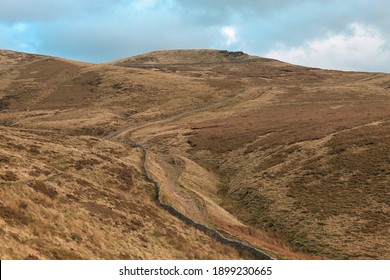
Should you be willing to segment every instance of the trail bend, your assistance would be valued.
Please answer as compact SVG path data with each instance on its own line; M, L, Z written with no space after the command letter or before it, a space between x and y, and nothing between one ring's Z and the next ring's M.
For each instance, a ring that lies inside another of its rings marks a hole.
M241 251L245 251L252 255L255 258L261 260L273 260L274 258L265 252L245 242L229 238L224 235L218 230L197 222L182 213L174 207L162 201L161 196L161 186L150 174L148 167L148 151L146 147L141 144L133 142L130 138L123 143L131 147L140 149L142 153L142 172L146 181L153 185L156 191L157 197L156 196L157 201L162 208L174 216L193 227L211 236L223 244L230 246ZM118 136L125 133L143 128L152 125L160 124L180 119L192 114L214 109L227 105L235 100L246 92L245 90L241 90L235 95L206 106L188 111L179 113L161 120L146 123L139 125L134 125L114 131L103 137L106 140L113 141L114 137ZM263 92L267 91L272 88L265 88Z

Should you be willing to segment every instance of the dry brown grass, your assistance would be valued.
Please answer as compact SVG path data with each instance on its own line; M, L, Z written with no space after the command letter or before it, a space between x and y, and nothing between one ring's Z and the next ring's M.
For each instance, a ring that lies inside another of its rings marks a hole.
M220 86L219 79L206 80L160 71L136 69L131 69L109 65L100 65L86 64L49 57L18 54L24 59L14 65L0 65L0 71L4 71L0 87L4 93L0 98L0 124L10 126L19 126L42 129L51 128L78 135L90 135L101 136L122 126L144 122L164 117L176 112L198 107L214 101L223 96L231 94L232 90ZM9 57L3 54L0 58L1 61L9 61ZM236 88L240 86L240 82L228 81L231 85L235 84ZM19 56L15 54L10 58L14 60Z
M265 104L263 108L252 110L216 120L191 124L192 132L188 133L191 147L199 161L204 161L204 151L208 151L211 164L218 167L217 172L226 177L226 182L223 187L226 199L224 206L246 222L271 232L281 232L292 245L302 252L332 258L373 259L390 258L390 253L388 243L390 222L388 218L390 209L388 200L390 176L389 145L390 96L379 91L377 96L372 88L370 92L362 97L356 95L345 101L335 98L329 105L324 101L317 101L310 93L310 101L300 97L290 105L286 101L290 96L280 96L281 104L277 99L274 105ZM352 85L343 89L353 93L359 85ZM341 105L335 108L332 103Z
M266 231L268 235L251 239L246 233L236 231L234 235L268 249L266 242L260 245L258 241L268 240L269 244L278 244L272 250L280 256L291 258L327 258L372 259L389 258L388 233L389 223L387 218L389 209L388 195L389 167L388 122L390 118L390 97L387 86L389 75L327 71L290 66L275 62L259 62L228 65L216 65L214 69L225 75L245 78L247 91L231 104L215 110L193 114L177 120L148 126L132 133L133 138L144 143L158 153L175 154L193 159L199 164L220 176L219 199L214 197L214 202L226 209L252 229ZM190 182L181 181L180 186L195 191L199 189ZM224 229L223 219L213 219L213 225ZM186 197L176 193L170 196L172 203ZM185 212L194 213L194 206L188 203ZM345 150L350 150L350 155L345 159ZM208 213L209 220L214 214Z
M150 165L153 175L163 186L164 199L194 219L219 229L229 236L243 240L262 248L279 258L390 259L389 234L390 107L389 78L388 74L328 71L291 65L273 60L217 51L194 50L156 52L104 65L95 65L42 56L0 51L0 126L0 164L1 206L0 233L2 258L141 258L239 258L239 254L177 220L158 207L153 189L147 185L140 172L141 157L138 150L95 138L121 128L140 126L137 130L128 130L130 137L151 150ZM168 117L209 105L241 92L241 95L218 106L174 118ZM115 138L118 142L127 140L124 133Z
M89 137L72 137L47 131L18 130L1 127L0 156L0 190L1 194L0 211L0 253L1 259L209 259L241 258L237 252L218 243L211 238L179 221L158 207L154 200L154 191L144 180L139 167L141 161L139 151L117 144Z

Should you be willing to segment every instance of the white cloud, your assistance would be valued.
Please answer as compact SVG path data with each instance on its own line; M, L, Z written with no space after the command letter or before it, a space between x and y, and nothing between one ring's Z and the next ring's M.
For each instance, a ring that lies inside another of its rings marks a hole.
M333 69L348 70L375 71L379 71L390 72L390 55L389 42L376 28L357 23L353 23L348 26L345 32L337 34L329 34L323 38L305 42L301 46L289 48L282 44L278 45L275 49L268 52L266 56L288 62L302 65Z
M228 47L229 46L232 44L237 42L236 31L236 30L234 27L226 26L220 30L221 34L225 39L226 40L225 43Z

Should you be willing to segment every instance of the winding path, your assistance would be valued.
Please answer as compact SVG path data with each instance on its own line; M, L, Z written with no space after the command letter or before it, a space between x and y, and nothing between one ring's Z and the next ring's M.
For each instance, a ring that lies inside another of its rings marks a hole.
M273 258L266 253L248 244L241 241L231 239L225 236L217 230L196 222L182 213L172 206L167 204L161 200L161 188L159 183L152 178L148 170L148 150L141 144L131 142L131 139L124 143L133 148L137 148L142 151L143 161L142 170L146 180L154 186L157 194L157 200L161 207L174 216L197 229L213 237L222 243L232 247L241 251L245 251L251 254L255 258L261 260L272 260ZM162 120L137 126L126 127L106 135L103 139L108 140L112 140L112 138L120 134L145 127L154 124L176 120L184 117L190 114L204 111L216 108L228 104L246 91L242 90L235 95L224 99L223 100L210 105L189 111L180 113Z

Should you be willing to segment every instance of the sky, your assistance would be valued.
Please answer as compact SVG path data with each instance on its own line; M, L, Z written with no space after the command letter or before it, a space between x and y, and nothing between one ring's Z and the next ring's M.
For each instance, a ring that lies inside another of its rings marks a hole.
M5 49L50 55L97 63L111 61L155 50L182 49L219 49L235 51L240 50L249 54L272 58L301 65L331 69L381 72L390 73L390 19L389 15L389 0L214 0L46 0L0 0L0 49Z

